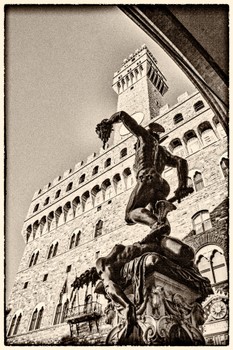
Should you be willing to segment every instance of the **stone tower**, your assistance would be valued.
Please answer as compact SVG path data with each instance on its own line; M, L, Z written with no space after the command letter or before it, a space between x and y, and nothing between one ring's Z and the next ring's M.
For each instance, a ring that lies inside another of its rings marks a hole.
M151 119L157 116L162 105L162 98L169 88L166 83L166 79L157 66L157 62L155 58L144 44L140 49L136 50L134 54L131 54L128 58L123 61L123 65L118 71L114 73L113 84L112 86L114 90L118 95L117 111L124 110L131 115L135 115L137 121L141 123L144 126L148 124ZM114 144L118 143L126 133L122 129L120 124L114 127L115 132L114 139Z

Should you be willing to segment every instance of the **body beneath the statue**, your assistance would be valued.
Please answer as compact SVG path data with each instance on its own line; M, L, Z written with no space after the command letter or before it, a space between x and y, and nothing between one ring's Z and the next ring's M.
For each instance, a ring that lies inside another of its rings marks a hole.
M173 204L166 199L170 191L170 187L166 180L162 178L162 173L166 166L177 168L178 182L178 186L175 195L178 201L190 193L187 187L188 171L187 160L171 154L164 147L159 144L159 133L164 132L164 128L160 125L156 123L151 123L148 130L137 124L137 122L125 112L121 111L114 114L109 120L105 120L97 126L98 130L108 130L108 135L110 135L109 131L114 123L122 122L125 126L133 135L137 137L137 142L135 146L135 167L137 183L130 196L128 204L126 208L125 221L130 225L138 223L149 226L151 229L148 235L141 241L128 246L120 244L115 245L110 253L105 257L99 258L96 263L97 270L103 282L106 292L113 302L120 307L122 316L124 315L126 322L125 333L124 337L126 337L131 333L136 321L136 313L135 306L124 293L122 286L124 283L122 271L125 264L146 253L154 252L162 255L182 266L193 267L194 255L192 248L177 239L168 236L170 233L170 225L167 219L167 214L176 208ZM148 259L148 264L153 264L153 258Z

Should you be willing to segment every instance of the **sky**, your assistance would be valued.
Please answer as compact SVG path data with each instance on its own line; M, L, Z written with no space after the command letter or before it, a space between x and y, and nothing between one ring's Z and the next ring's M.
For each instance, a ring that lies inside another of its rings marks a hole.
M89 154L97 151L102 146L95 132L95 125L104 118L108 118L116 111L117 97L111 86L114 72L120 68L125 58L145 43L158 62L158 66L167 79L169 90L164 99L164 104L175 104L179 95L186 91L191 94L195 89L187 78L161 48L122 12L116 6L35 6L31 7L13 6L6 11L6 46L5 50L6 64L6 113L5 117L7 158L6 167L6 208L5 231L6 253L6 300L9 296L25 246L21 231L34 192L64 173L68 169L74 169L75 164L86 159Z

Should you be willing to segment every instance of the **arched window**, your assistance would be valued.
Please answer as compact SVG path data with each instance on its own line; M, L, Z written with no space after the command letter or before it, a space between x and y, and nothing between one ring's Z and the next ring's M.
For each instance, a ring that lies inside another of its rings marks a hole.
M26 241L28 242L32 232L32 227L33 226L29 225L26 230Z
M181 140L179 138L175 138L177 139L174 139L170 142L169 147L173 154L179 156L183 158L186 156L186 153L183 145L182 144Z
M56 256L58 248L58 242L57 241L54 247L53 256L53 257Z
M37 219L37 221L33 223L33 239L35 239L39 225L39 221Z
M21 321L22 315L21 313L20 313L17 318L16 324L15 327L13 334L14 335L16 335L18 332L19 326Z
M188 150L189 154L191 154L199 150L200 148L200 144L196 134L192 129L184 134L184 139L186 143Z
M58 242L55 243L55 241L52 245L51 243L51 246L50 246L47 259L49 259L55 256L56 256L58 248Z
M53 229L52 223L54 219L54 212L50 212L47 219L48 225L48 230L49 232L52 227Z
M52 257L53 249L53 243L50 247L47 259L50 259Z
M222 249L219 247L215 245L208 245L203 247L202 247L199 252L196 253L197 261L196 263L200 272L203 276L208 278L212 284L220 283L227 280L228 279L228 275L226 262L224 254Z
M74 218L78 213L79 215L79 213L81 209L80 199L81 198L77 197L72 201L73 212Z
M95 230L95 237L97 237L101 235L102 235L103 221L101 220L99 220L96 225Z
M96 175L97 174L99 170L99 166L98 165L94 167L92 172L92 176Z
M193 221L193 227L196 232L196 234L202 233L208 230L212 227L210 218L209 213L207 210L203 210L194 215L192 219Z
M29 331L31 331L35 329L35 326L38 312L37 308L36 308L33 313L29 329Z
M40 221L40 225L39 223L40 229L40 233L43 234L46 229L45 227L46 223L46 216L43 216Z
M97 185L92 188L91 192L93 203L94 206L99 205L102 201L103 200L102 193L101 189L99 185Z
M207 277L210 281L212 283L214 283L213 276L211 269L210 262L206 257L202 256L199 259L198 263L197 261L197 266L199 270L199 271L203 277Z
M72 219L72 210L70 210L71 208L71 204L72 203L68 202L64 205L63 209L64 215L64 221L66 222L68 220Z
M71 182L67 185L66 192L67 192L71 190L73 186L73 182Z
M202 175L200 172L196 172L193 179L194 179L194 183L195 189L196 191L200 191L203 187L204 189L204 184L203 180Z
M39 255L39 251L36 252L38 253L36 253L33 265L37 265L36 264L38 260Z
M35 327L35 329L40 329L41 324L43 315L44 309L42 306L41 309L39 311Z
M39 204L36 204L34 208L33 213L37 211L39 207Z
M56 226L58 226L63 223L62 216L61 218L62 212L62 207L58 207L60 208L56 209L55 214Z
M216 116L214 116L213 121L214 124L220 137L222 137L226 136L226 133L222 125L219 120Z
M61 323L65 322L65 319L68 311L69 305L69 300L67 300L64 304L61 317Z
M224 281L228 279L227 269L226 264L225 258L223 254L216 250L214 252L211 260L214 278L214 282L216 283Z
M220 164L222 172L225 178L227 178L229 173L229 159L224 157L221 160Z
M61 192L60 188L56 193L55 195L55 199L59 198L61 193Z
M202 139L203 143L205 146L217 140L217 138L210 123L207 121L205 121L198 126L198 131Z
M119 172L118 174L114 175L113 180L113 182L115 189L116 194L121 193L123 190L123 182L120 175L119 176Z
M83 183L85 180L85 174L82 174L79 180L79 184Z
M92 208L92 202L91 197L89 191L86 191L81 197L82 204L83 210L83 211L88 210Z
M120 158L122 158L126 156L127 154L127 148L126 147L124 148L120 151Z
M80 240L81 232L82 231L77 231L79 232L74 232L71 237L70 242L69 250L70 249L71 249L77 246L78 246Z
M113 197L114 193L113 194L114 190L110 180L108 179L107 179L102 183L102 187L101 185L103 192L104 200L107 200Z
M125 181L126 189L128 189L133 185L134 181L134 179L131 171L130 168L126 168L123 172L124 179Z
M33 253L30 260L29 265L30 268L33 264L34 260L34 258L35 254Z
M70 249L74 248L75 244L75 239L76 237L75 232L71 237L70 243L70 247L68 248Z
M29 268L30 267L36 264L38 259L39 253L39 251L37 251L33 253L30 260L29 264Z
M193 106L196 113L198 111L203 108L204 108L204 104L202 100L197 101Z
M50 198L48 197L45 199L44 206L48 205Z
M12 335L15 328L16 319L16 315L14 315L14 317L12 319L10 327L8 332L8 336L11 336Z
M109 158L105 161L104 165L104 169L105 168L111 165L111 158Z
M175 125L176 124L177 124L183 120L183 115L180 113L179 113L175 115L173 119Z
M59 303L56 308L55 316L54 321L53 325L54 324L55 325L60 323L60 320L62 308L62 303Z

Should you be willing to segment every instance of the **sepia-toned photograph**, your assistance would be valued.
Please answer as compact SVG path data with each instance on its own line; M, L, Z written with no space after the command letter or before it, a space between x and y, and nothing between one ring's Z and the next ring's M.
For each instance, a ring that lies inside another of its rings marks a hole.
M229 346L229 128L228 116L229 104L229 4L217 4L85 4L4 4L4 167L5 173L4 262L4 346L10 346L118 346Z

